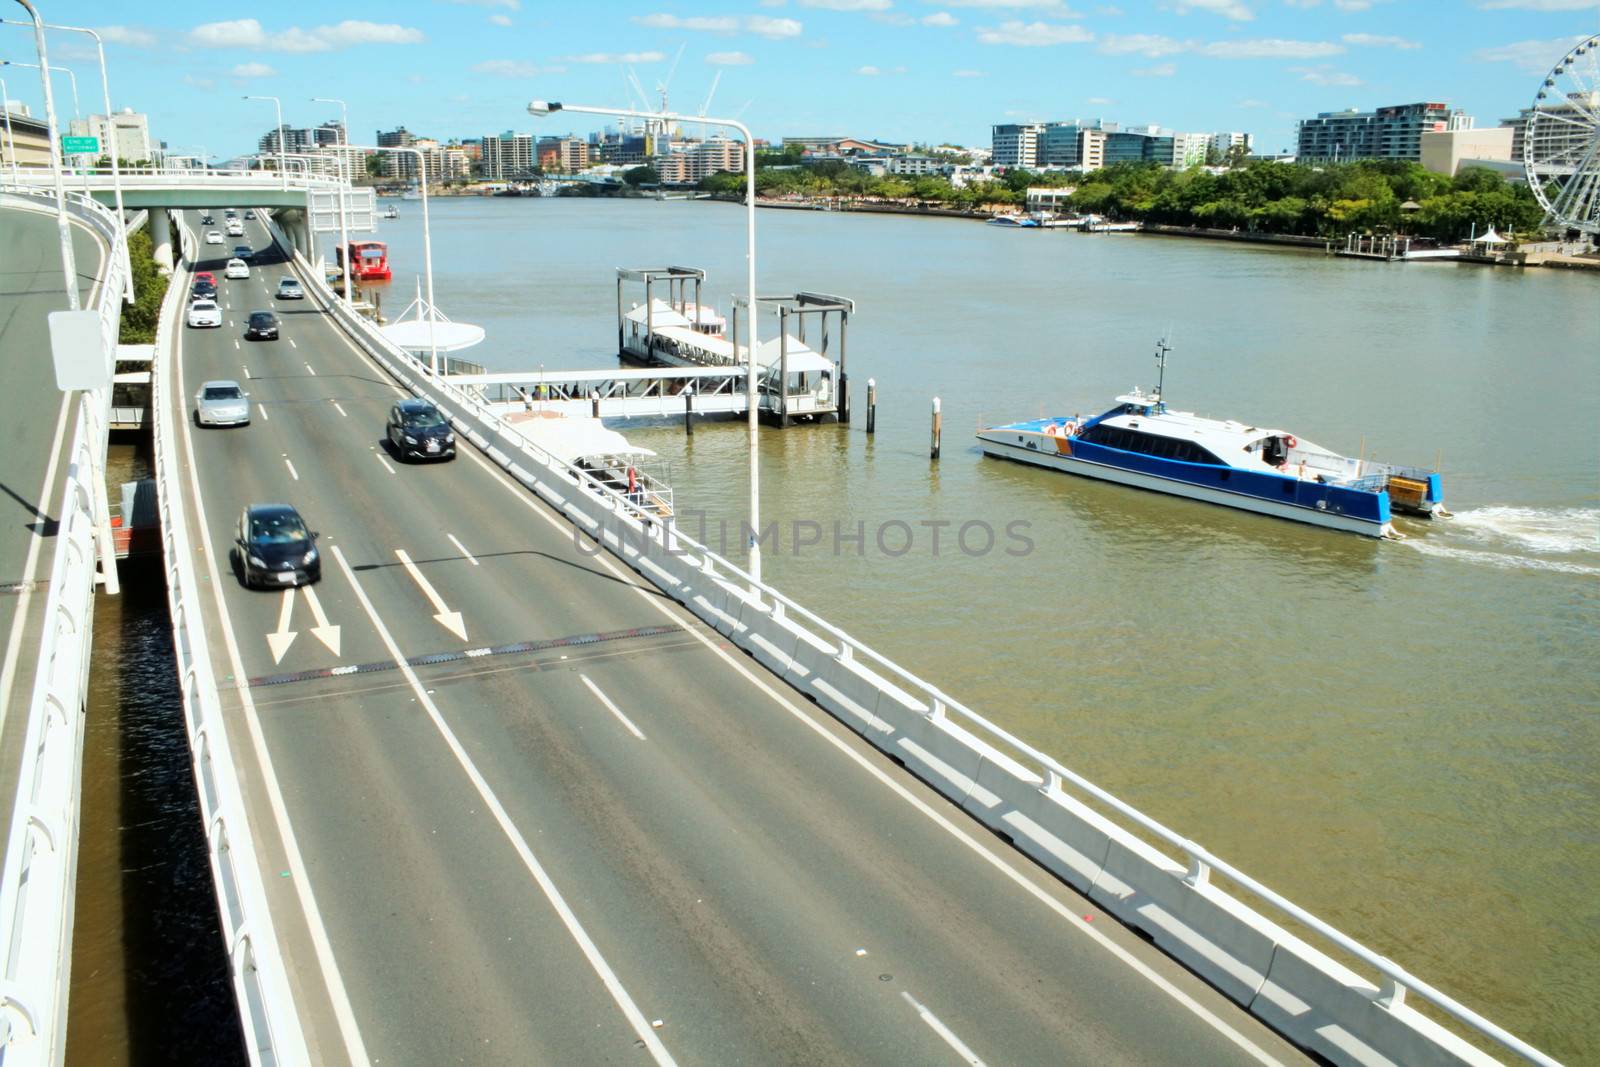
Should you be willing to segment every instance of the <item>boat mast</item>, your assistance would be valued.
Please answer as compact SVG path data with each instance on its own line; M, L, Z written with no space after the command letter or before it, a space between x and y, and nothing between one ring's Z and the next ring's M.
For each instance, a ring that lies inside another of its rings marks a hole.
M1158 367L1158 382L1154 396L1156 410L1163 410L1162 403L1164 380L1164 373L1167 362L1167 357L1171 350L1167 337L1163 336L1158 342L1156 348L1156 359Z

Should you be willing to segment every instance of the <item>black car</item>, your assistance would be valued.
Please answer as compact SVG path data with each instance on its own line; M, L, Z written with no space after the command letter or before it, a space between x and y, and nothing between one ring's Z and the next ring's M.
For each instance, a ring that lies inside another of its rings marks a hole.
M214 217L208 213L202 216L200 224L209 226L214 224Z
M406 399L392 406L387 422L387 439L401 458L412 457L433 459L454 457L456 453L455 435L448 422L433 404L421 399Z
M214 284L202 280L194 283L191 290L191 299L208 299L215 300L217 296L217 289Z
M279 322L275 314L270 311L252 311L248 317L245 335L246 339L259 340L277 340L279 336Z
M317 582L321 575L321 559L315 543L319 535L308 529L301 516L292 506L281 504L258 504L248 506L242 511L236 532L235 549L244 583L248 587L284 587Z
M245 220L252 221L256 219L255 214L253 210L247 210L244 216Z

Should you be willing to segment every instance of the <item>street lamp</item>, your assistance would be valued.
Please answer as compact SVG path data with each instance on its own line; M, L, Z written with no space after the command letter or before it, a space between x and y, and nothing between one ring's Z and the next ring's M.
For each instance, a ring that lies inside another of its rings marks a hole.
M345 146L359 151L371 152L411 153L416 155L421 178L420 182L424 237L425 281L427 294L430 350L430 374L438 378L438 353L435 334L437 317L434 302L433 271L431 252L431 232L425 155L422 149L412 147L392 146ZM347 246L343 254L346 286L348 292L351 274L350 252Z
M115 200L119 222L126 224L115 123L109 91L108 74L101 35L93 29L45 23L44 28L54 30L87 34L92 37L96 45L101 77L107 136L109 142L108 153L111 163ZM126 283L124 297L130 304L134 301L131 265L131 252L124 240L125 271ZM17 20L0 20L8 25L27 25ZM75 76L73 82L75 114L77 109ZM7 124L9 129L10 122L8 111ZM15 149L13 140L13 159Z
M351 186L351 181L347 148L348 144L348 127L347 106L345 101L332 98L311 98L311 102L322 102L337 103L341 108L340 155L340 174L343 185L339 193L339 214L342 257L345 261L345 275L343 279L344 298L348 310L352 305L352 300L348 260L350 256L348 236L347 213L347 201Z
M4 79L0 77L0 109L4 110L5 129L13 181L18 181L18 166L15 141L12 128L11 113L9 106L9 95Z
M81 310L78 288L75 259L67 213L62 171L61 148L48 69L47 50L43 22L30 0L16 0L29 15L33 25L50 145L50 154L54 189L57 205L57 219L66 294L70 311Z
M284 157L286 150L286 143L285 129L282 119L281 103L278 97L270 96L246 95L242 99L251 100L269 100L274 103L277 122L275 137L277 141L280 167L280 181L283 189L287 189L287 177Z
M626 118L697 123L734 129L743 136L745 143L747 226L747 306L749 317L746 390L747 394L749 448L750 541L748 571L753 581L751 592L758 597L761 577L759 502L758 399L757 361L758 357L758 308L756 290L755 177L753 135L747 126L737 120L689 116L666 112L648 112L624 108L583 106L551 101L533 100L527 106L528 113L536 117L546 117L557 111Z
M70 68L53 65L48 65L47 69L53 73L67 73L71 85L74 109L74 118L81 118L75 74ZM8 65L26 68L41 69L39 64L5 60L0 60L0 65ZM25 23L6 20L9 24L28 25Z

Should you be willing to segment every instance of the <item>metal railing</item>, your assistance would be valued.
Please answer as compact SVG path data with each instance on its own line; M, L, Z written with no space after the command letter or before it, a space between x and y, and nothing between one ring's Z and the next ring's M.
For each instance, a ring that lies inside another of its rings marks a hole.
M187 186L210 186L218 188L251 188L304 190L336 188L342 184L335 178L309 172L303 163L297 163L280 176L276 170L254 169L203 170L179 168L121 168L120 178L124 188L166 187L175 184ZM69 168L63 172L69 181L87 183L94 188L111 188L113 175L110 168ZM6 183L24 188L53 188L51 172L44 168L19 169L15 177L7 174Z
M92 635L93 593L97 576L97 539L110 529L103 483L110 387L80 393L71 442L38 653L38 664L28 709L18 783L0 881L0 1063L13 1064L60 1064L64 1053L79 824L84 720ZM125 280L124 234L115 215L88 198L68 193L72 213L107 236L111 245L97 292L107 367L113 359Z
M998 742L1033 763L1048 790L1068 784L1185 856L1189 879L1204 884L1215 871L1279 915L1303 926L1380 975L1372 1001L1386 1010L1400 1009L1409 991L1483 1037L1541 1067L1559 1067L1557 1061L1261 883L1214 854L1055 760L924 680L682 532L671 522L655 525L656 536L676 554L699 555L698 565L708 577L736 580L768 602L773 612L792 623L797 619L838 646L834 657L841 661L864 660L883 670L933 718L957 717L988 739ZM297 256L313 281L311 287L326 308L406 385L416 391L430 389L442 394L491 428L500 422L498 413L479 397L429 375L425 365L387 340L372 324L345 311L322 280ZM496 435L502 444L513 444L537 464L593 490L616 515L638 519L623 496L509 430ZM483 434L469 434L483 448L487 439Z
M195 574L194 551L183 512L176 502L182 493L170 377L175 368L163 358L185 287L172 285L158 327L151 407L164 572L186 728L225 943L249 1058L253 1065L309 1063L304 1034L274 928L221 705L199 601L205 589ZM185 269L194 253L192 234L180 227Z

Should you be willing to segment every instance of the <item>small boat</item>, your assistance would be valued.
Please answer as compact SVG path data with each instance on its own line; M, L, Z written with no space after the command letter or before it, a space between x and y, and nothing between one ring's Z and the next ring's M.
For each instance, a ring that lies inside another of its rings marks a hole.
M1136 232L1142 229L1142 225L1139 221L1119 222L1096 221L1085 224L1083 228L1086 232L1097 233L1113 233Z
M613 492L631 504L640 518L666 519L673 514L670 466L649 449L630 444L623 435L604 426L600 418L564 415L532 409L534 401L529 400L529 410L506 414L503 419L514 431L543 451L587 476L587 489Z
M387 206L381 214L380 217L384 219L397 219L400 217L397 207L391 204Z
M1039 220L1029 216L1009 214L992 216L986 223L992 225L1019 228L1038 228L1040 224Z
M1158 385L1154 393L1134 392L1116 398L1115 406L1096 416L1043 418L982 429L976 435L986 455L1373 537L1400 538L1390 522L1393 511L1429 518L1445 517L1440 473L1344 456L1283 430L1169 410ZM1163 340L1156 351L1163 377L1168 347Z
M413 188L404 192L401 197L402 200L415 201L421 199L421 192Z

